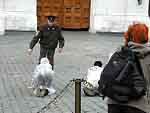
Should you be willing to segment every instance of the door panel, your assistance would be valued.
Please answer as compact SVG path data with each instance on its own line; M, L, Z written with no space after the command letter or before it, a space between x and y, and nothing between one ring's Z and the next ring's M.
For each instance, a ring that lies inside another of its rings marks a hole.
M37 0L37 21L38 26L45 23L47 18L47 16L52 15L56 16L56 20L59 25L64 28L73 28L78 29L83 28L87 28L89 27L89 23L90 7L90 0Z

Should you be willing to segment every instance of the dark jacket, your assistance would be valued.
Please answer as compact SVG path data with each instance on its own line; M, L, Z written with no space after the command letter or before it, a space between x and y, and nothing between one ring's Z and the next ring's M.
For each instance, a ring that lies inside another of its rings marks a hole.
M52 48L52 49L57 47L58 41L59 43L59 48L63 48L64 46L64 38L61 33L61 29L57 26L56 25L50 26L48 24L41 26L39 30L35 36L33 38L30 43L29 48L32 49L33 49L33 48L36 44L38 41L42 47L48 48Z
M145 78L147 82L147 87L149 90L150 86L150 45L149 47L146 43L145 45L134 43L130 43L131 45L131 49L135 52L136 52L137 55L140 62L143 73ZM107 99L107 103L110 104L118 104L130 106L135 107L139 109L148 113L150 112L150 106L149 108L150 104L148 102L149 98L149 95L147 95L145 96L144 96L137 100L129 101L129 102L125 104L119 103L109 98ZM148 96L148 98L146 97Z

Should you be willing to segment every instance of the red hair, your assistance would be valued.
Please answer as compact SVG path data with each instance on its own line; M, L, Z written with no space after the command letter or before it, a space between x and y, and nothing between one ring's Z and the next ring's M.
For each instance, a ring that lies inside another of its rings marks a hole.
M145 24L139 23L135 24L129 26L127 31L124 33L125 42L126 46L128 42L131 41L136 42L134 43L139 43L143 44L148 42L148 28Z

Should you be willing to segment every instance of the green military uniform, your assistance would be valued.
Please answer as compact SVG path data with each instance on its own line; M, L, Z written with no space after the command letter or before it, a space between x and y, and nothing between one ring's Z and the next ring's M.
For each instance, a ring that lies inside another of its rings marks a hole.
M61 29L58 26L54 25L50 26L47 24L45 25L44 25L40 27L38 32L37 33L33 38L30 43L29 48L32 49L33 49L33 48L36 44L38 41L40 44L40 53L39 62L40 64L40 59L44 57L47 57L49 59L50 63L54 69L54 57L55 49L57 46L59 42L59 48L63 48L64 46L64 38L61 33Z

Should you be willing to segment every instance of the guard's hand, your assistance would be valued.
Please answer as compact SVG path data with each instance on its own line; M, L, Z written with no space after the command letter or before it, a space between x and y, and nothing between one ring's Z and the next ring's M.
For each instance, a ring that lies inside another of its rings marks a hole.
M29 55L33 54L32 53L32 49L29 49L27 50Z
M63 49L64 48L58 48L58 52L61 53Z

